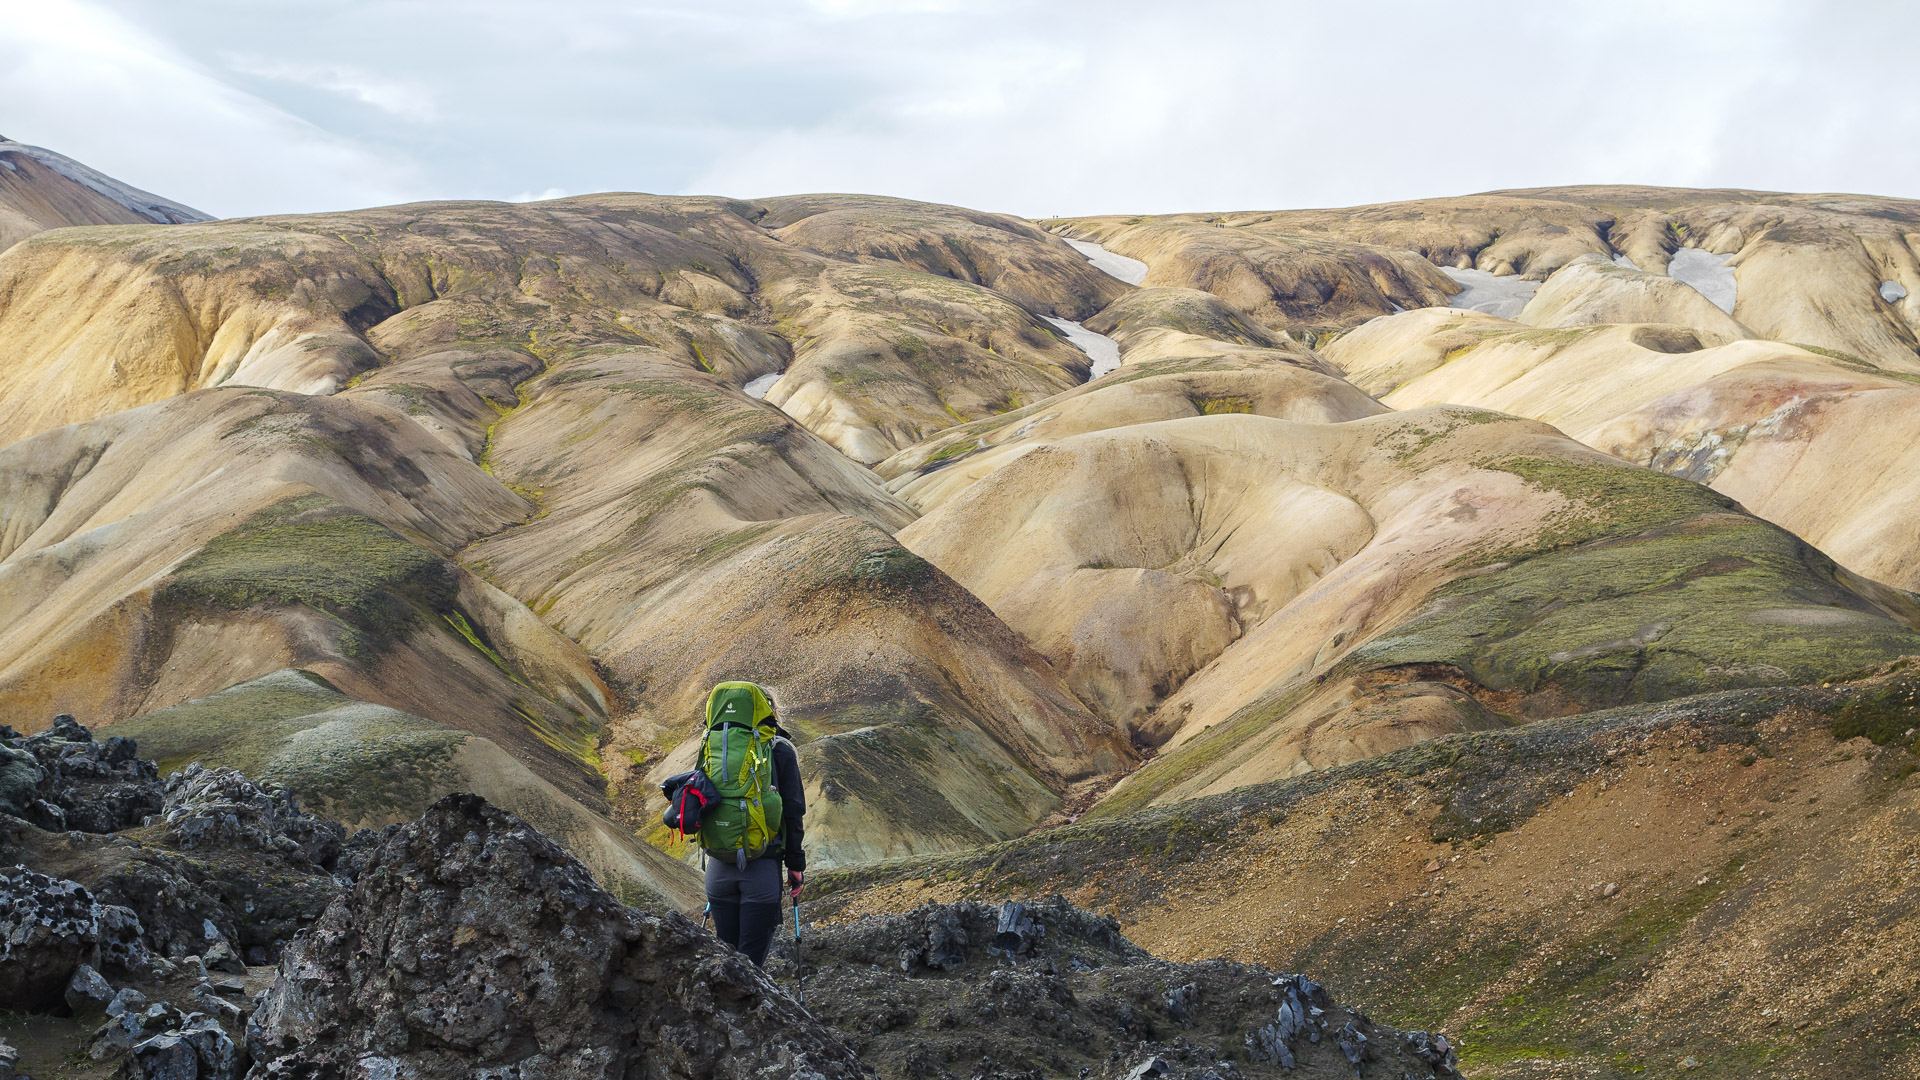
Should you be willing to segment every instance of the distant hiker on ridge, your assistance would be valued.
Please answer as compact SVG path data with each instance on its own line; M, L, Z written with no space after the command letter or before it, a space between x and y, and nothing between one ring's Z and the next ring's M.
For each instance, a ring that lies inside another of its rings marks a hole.
M796 752L788 734L779 726L773 700L758 684L734 681L715 685L706 706L705 738L695 770L670 777L661 787L670 802L663 821L684 836L697 836L706 864L705 891L717 936L746 954L757 965L763 965L773 934L781 919L781 866L786 866L786 885L797 905L805 866L803 817L805 805Z

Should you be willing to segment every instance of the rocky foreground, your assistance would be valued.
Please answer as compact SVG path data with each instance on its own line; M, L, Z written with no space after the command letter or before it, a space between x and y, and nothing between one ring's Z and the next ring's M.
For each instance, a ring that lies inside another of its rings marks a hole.
M530 825L470 794L444 797L413 823L354 833L302 812L288 795L231 770L186 769L163 780L127 738L101 740L65 717L26 739L0 727L0 867L0 1036L0 1080L115 1077L185 1080L348 1077L427 1078L850 1077L1311 1077L1456 1076L1452 1047L1438 1034L1396 1031L1338 1003L1313 979L1230 962L1166 963L1126 941L1114 923L1062 902L942 905L810 931L763 973L680 913L656 914L621 905L569 854Z

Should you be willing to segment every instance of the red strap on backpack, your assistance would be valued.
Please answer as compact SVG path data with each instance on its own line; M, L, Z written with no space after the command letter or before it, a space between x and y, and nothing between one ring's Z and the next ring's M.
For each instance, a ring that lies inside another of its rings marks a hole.
M707 801L692 782L682 785L680 796L680 811L678 828L682 837L694 835L693 831L689 830L686 825L686 799L689 792L699 801L703 814Z

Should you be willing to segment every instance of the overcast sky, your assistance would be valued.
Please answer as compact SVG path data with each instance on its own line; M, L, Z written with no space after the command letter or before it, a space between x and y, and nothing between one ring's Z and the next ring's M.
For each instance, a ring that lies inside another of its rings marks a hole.
M433 198L534 198L608 190L757 196L808 191L870 191L1031 215L1329 206L1548 184L1632 182L1920 196L1920 98L1911 81L1912 12L1896 0L1606 0L1320 0L1267 2L971 0L655 0L463 0L0 0L0 134L60 151L137 185L221 216L333 209Z

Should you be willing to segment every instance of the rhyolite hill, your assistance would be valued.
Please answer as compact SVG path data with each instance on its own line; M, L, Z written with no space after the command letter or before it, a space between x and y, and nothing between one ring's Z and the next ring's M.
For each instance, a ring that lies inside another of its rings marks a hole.
M433 203L343 213L159 225L73 214L0 252L0 712L28 731L60 712L131 735L166 764L235 764L351 826L407 821L446 791L476 790L560 838L621 896L686 903L693 873L657 825L656 780L687 765L699 702L715 680L747 677L773 688L800 746L819 866L953 858L1075 818L1143 822L1273 783L1526 732L1538 721L1886 677L1920 648L1916 307L1918 202L1885 198L1613 187L1521 191L1342 210L1029 221L959 208L848 194L741 200L608 193L529 204ZM1055 322L1075 321L1118 342L1122 366L1099 379ZM1913 725L1820 728L1835 754L1857 735L1910 756ZM1099 270L1066 239L1097 243L1148 268L1137 286ZM1534 1051L1606 1059L1627 1042L1552 1043L1553 1022ZM1898 768L1843 818L1914 793ZM1290 940L1267 935L1192 939L1230 953ZM1401 860L1384 841L1351 858ZM1487 280L1513 303L1477 302Z

